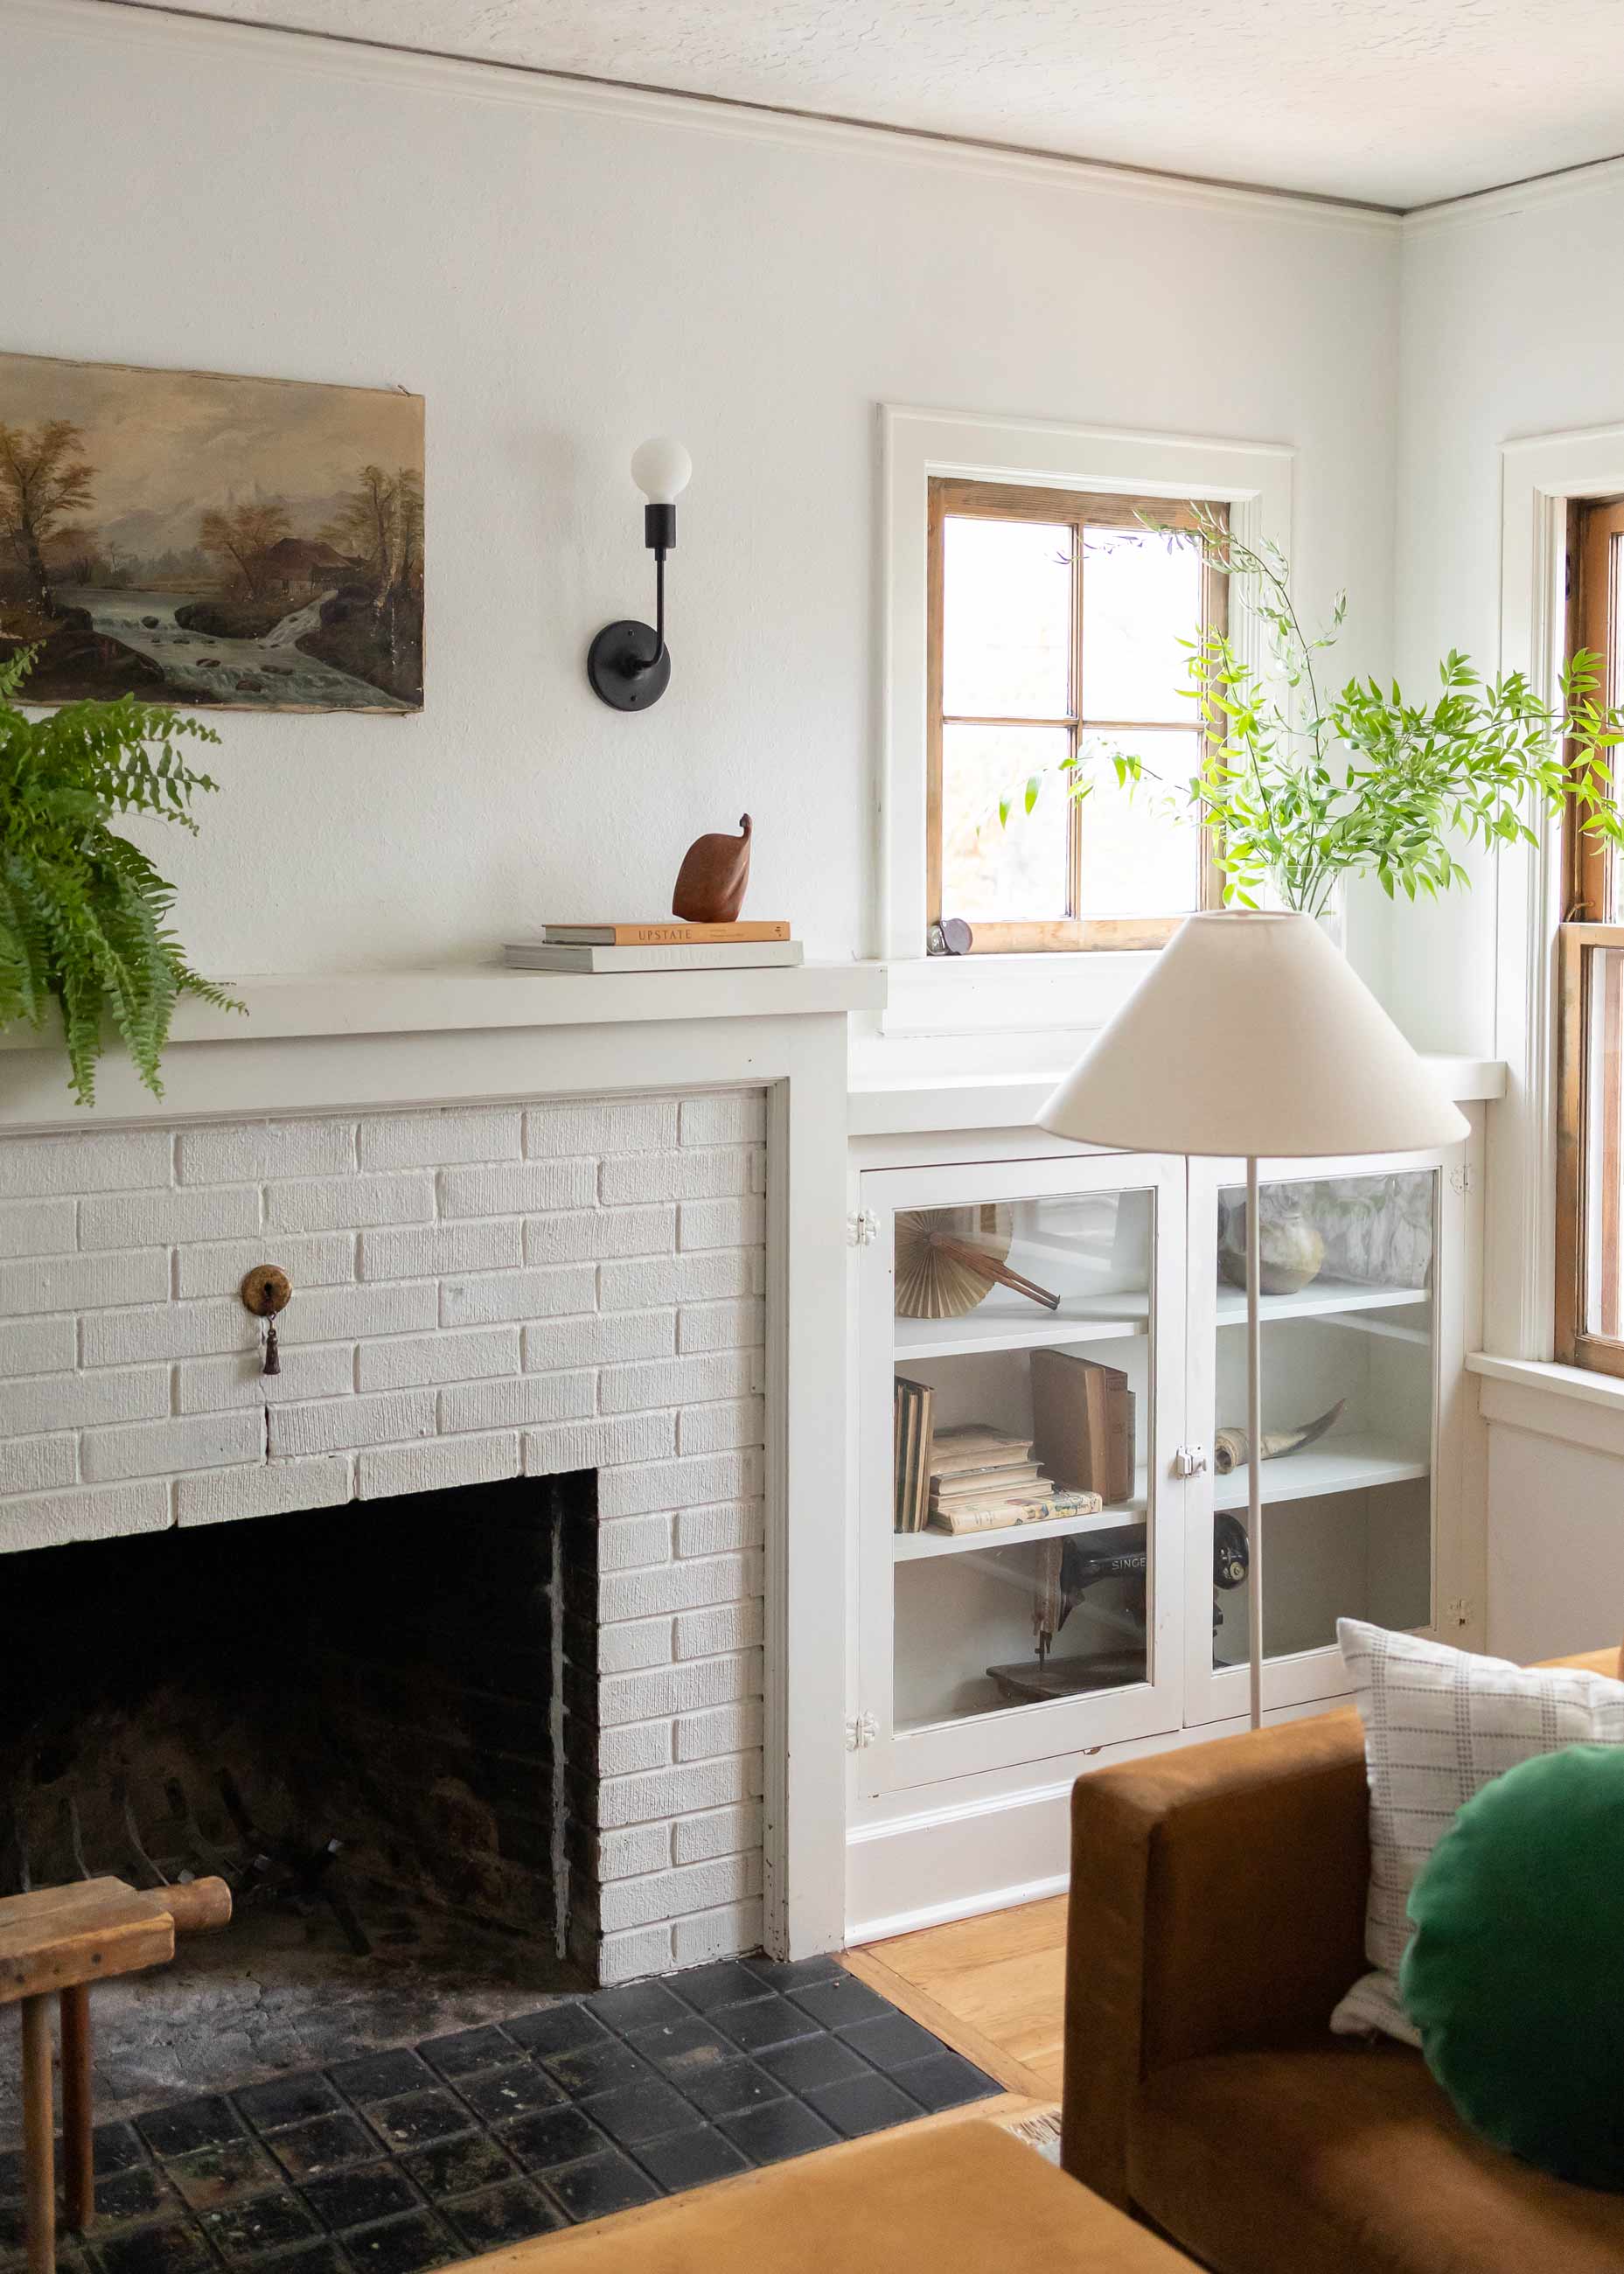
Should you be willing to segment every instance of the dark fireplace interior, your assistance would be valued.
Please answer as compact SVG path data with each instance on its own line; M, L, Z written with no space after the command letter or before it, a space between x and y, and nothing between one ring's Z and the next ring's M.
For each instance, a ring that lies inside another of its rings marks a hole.
M290 2065L320 2065L521 2012L542 1993L595 1981L596 1479L585 1474L438 1491L359 1505L12 1555L4 1560L8 1663L0 1693L0 1894L107 1874L146 1886L217 1872L233 1886L235 1920L222 1934L183 1939L174 1966L105 1985L95 2000L99 2114L154 2106L169 2095L235 2087ZM0 2097L0 2143L14 2128L15 2110Z

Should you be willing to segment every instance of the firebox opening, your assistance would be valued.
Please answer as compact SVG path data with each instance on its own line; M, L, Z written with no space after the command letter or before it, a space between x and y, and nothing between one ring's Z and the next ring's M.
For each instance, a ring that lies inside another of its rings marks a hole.
M170 1968L104 1986L97 1999L99 2112L153 2105L169 2093L232 2088L282 2067L349 2058L526 2009L541 1992L590 1986L596 1977L597 1480L584 1473L449 1489L244 1522L13 1554L4 1560L10 1666L0 1699L0 1894L107 1873L144 1886L217 1871L233 1885L237 1917L223 1935L187 1939Z

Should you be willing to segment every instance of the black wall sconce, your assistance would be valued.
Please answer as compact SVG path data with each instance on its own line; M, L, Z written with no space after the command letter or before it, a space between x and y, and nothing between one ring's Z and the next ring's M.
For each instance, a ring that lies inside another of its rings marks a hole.
M605 625L592 640L587 660L588 677L594 690L607 705L625 711L645 709L658 700L670 681L671 659L665 636L665 563L676 541L676 499L688 483L692 469L689 453L679 441L665 436L645 441L633 453L630 468L633 482L647 499L644 514L645 545L655 553L657 588L656 624L652 627L635 620L620 620Z

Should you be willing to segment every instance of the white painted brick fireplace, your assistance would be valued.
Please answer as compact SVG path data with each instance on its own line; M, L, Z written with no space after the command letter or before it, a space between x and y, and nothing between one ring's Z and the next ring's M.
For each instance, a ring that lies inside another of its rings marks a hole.
M883 975L869 966L798 968L580 977L467 969L237 982L246 1020L183 1003L165 1055L166 1098L147 1096L116 1051L103 1063L94 1118L65 1102L58 1043L49 1032L0 1035L0 1592L6 1552L213 1526L435 1491L594 1476L598 1909L603 1977L623 1980L763 1943L780 1957L836 1948L843 1937L847 1589L843 1540L847 1398L846 1181L847 1013L883 1005ZM259 1262L280 1263L297 1291L280 1322L282 1374L265 1380L238 1283Z
M611 1982L756 1946L762 1938L763 1637L765 1098L755 1088L0 1138L0 1548L15 1549L282 1514L433 1488L593 1470L598 1479L601 1974ZM282 1373L261 1374L258 1326L237 1299L242 1275L267 1260L287 1270L297 1291L281 1321Z

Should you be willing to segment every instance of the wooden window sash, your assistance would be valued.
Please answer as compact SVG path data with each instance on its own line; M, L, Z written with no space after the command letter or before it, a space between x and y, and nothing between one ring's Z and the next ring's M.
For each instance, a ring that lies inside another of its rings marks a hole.
M1568 653L1585 647L1604 658L1598 694L1605 704L1616 703L1624 690L1624 659L1616 654L1611 631L1617 610L1620 576L1624 572L1624 499L1574 503L1569 518ZM1564 814L1562 871L1565 917L1575 922L1608 922L1614 914L1614 886L1610 847L1580 827L1581 817L1570 798Z
M1561 928L1559 939L1556 1356L1559 1361L1624 1377L1624 1320L1620 1299L1620 1231L1624 1194L1624 925L1571 922ZM1592 1084L1591 1014L1599 1020L1599 1096ZM1597 1255L1598 1328L1590 1328L1592 1246ZM1599 1157L1592 1172L1592 1149Z
M1001 725L1066 730L1072 757L1088 732L1186 732L1167 721L1094 720L1080 712L1085 632L1081 559L1083 530L1087 526L1139 529L1147 518L1183 530L1199 525L1193 501L932 478L928 489L926 908L928 927L940 922L943 913L943 733L946 724ZM1053 523L1071 529L1073 548L1070 676L1073 707L1061 717L996 718L944 713L945 523L950 516ZM1098 918L1076 914L1066 917L974 923L973 953L1128 951L1158 947L1172 937L1184 920L1181 915ZM1220 570L1203 565L1201 630L1228 628L1229 579ZM1068 905L1077 910L1081 900L1082 809L1068 801ZM1223 885L1212 831L1203 827L1200 907L1221 906Z
M1624 925L1616 924L1617 882L1611 849L1581 827L1583 814L1571 796L1563 811L1560 866L1564 918L1559 932L1555 1344L1558 1360L1624 1378L1624 1306L1620 1302L1620 1219L1624 1213L1624 958L1598 950L1624 950ZM1624 659L1613 636L1624 568L1624 499L1573 501L1568 516L1568 652L1586 647L1602 657L1599 699L1614 704L1624 690ZM1592 1081L1592 1026L1600 1065L1598 1090Z

